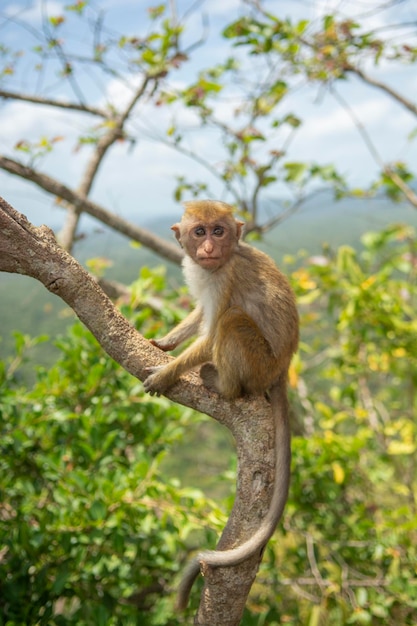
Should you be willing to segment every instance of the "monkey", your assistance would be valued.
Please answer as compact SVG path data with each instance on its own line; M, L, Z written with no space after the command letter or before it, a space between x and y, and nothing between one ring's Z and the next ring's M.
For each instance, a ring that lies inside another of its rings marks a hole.
M171 227L179 243L184 250L183 271L186 283L197 304L194 310L163 338L151 340L152 344L164 351L169 351L197 334L198 338L177 357L166 365L150 368L144 383L145 391L158 395L168 390L184 372L201 365L200 375L205 386L229 400L248 395L265 396L270 400L276 431L276 460L273 493L269 510L255 534L241 545L227 550L202 551L190 562L178 589L177 610L186 609L192 586L200 570L200 563L204 562L213 567L225 567L239 564L257 552L261 552L272 535L281 516L288 496L291 457L287 391L288 368L298 345L299 323L295 297L288 281L268 255L242 241L243 222L234 218L232 207L224 202L208 200L194 200L185 203L185 211L180 221Z

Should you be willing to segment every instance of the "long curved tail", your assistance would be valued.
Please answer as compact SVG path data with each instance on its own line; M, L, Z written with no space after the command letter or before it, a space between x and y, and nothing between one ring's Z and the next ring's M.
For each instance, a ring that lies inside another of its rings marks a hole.
M200 565L203 561L212 567L224 567L233 566L243 562L254 554L261 551L272 535L283 512L288 496L290 477L291 449L291 437L286 386L286 381L281 379L271 389L269 394L273 416L275 423L276 436L275 445L276 453L274 487L270 507L258 530L244 543L232 549L221 551L212 550L199 552L192 560L186 569L179 587L176 606L178 610L184 610L187 606L192 586L200 571Z

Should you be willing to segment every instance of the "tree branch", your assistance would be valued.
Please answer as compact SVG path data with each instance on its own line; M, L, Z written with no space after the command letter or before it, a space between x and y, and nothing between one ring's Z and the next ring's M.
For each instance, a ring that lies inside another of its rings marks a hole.
M388 165L384 166L383 170L386 176L390 178L398 188L402 191L404 195L411 204L417 209L417 194L413 190L393 169L393 168Z
M62 101L39 96L24 94L0 89L0 98L28 102L43 105L47 105L68 110L72 110L87 113L104 118L109 118L109 113L102 109L84 104L82 104Z
M23 274L39 280L47 289L64 300L93 334L107 354L134 376L142 380L147 374L147 367L165 363L170 357L150 344L120 313L94 280L68 253L58 246L51 230L46 226L35 227L22 215L0 198L0 271ZM275 427L269 404L262 397L251 400L243 399L229 402L202 386L200 379L196 374L189 374L172 387L166 395L172 400L206 413L225 425L233 432L237 443L238 475L235 504L220 542L221 549L227 549L251 536L259 526L260 515L265 514L269 507L275 460ZM196 623L202 626L239 626L247 596L256 574L261 555L257 555L237 566L229 568L205 568L205 586ZM229 603L233 596L233 608Z
M83 196L88 196L99 168L107 152L115 142L123 137L123 128L127 119L138 100L143 96L150 79L146 74L143 81L135 92L129 103L122 114L114 116L113 123L108 130L99 140L88 163L81 182L77 190L78 193ZM81 211L82 209L70 205L67 221L59 236L60 242L63 247L70 252L73 245Z
M115 215L88 199L75 192L58 181L29 167L7 157L0 156L0 168L12 174L33 182L46 191L62 199L126 236L152 250L166 259L177 264L182 261L182 251L175 245L167 241L144 228L139 227Z
M417 116L417 105L412 102L399 93L388 85L373 78L363 72L359 67L349 66L346 71L353 73L362 79L366 83L385 92L394 99L410 111Z
M123 113L114 117L114 123L110 129L101 137L97 144L92 157L89 162L78 190L81 195L88 195L91 189L94 179L102 160L110 147L119 139L123 137L123 127L132 110L137 102L143 95L150 80L147 75L140 86L135 92L129 103L126 107Z
M347 102L333 86L331 92L335 98L345 109L351 118L362 138L371 155L384 173L403 193L412 206L417 207L417 196L410 186L395 172L391 166L384 163L366 129Z

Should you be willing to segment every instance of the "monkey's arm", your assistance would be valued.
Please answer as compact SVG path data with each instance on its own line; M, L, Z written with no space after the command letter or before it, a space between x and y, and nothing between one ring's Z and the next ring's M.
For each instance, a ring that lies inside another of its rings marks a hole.
M196 334L203 319L203 309L198 305L190 314L163 338L149 340L152 344L164 351L171 351L184 341L190 338Z
M166 365L149 368L150 374L143 383L145 391L150 393L159 395L163 393L173 385L182 374L196 366L210 360L212 353L212 341L207 337L200 337L190 346L176 358Z

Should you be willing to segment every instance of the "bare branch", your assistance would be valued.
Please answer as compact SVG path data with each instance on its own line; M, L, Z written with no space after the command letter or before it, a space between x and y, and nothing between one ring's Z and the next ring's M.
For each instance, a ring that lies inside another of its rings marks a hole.
M39 280L48 290L62 298L75 312L79 318L95 336L106 352L135 377L142 379L147 375L145 368L158 361L162 362L167 360L166 355L155 348L137 332L116 308L98 285L97 281L70 255L57 245L53 232L47 226L34 227L26 218L11 207L4 199L0 197L0 271L23 274Z
M316 583L320 588L323 591L325 584L318 566L314 551L314 542L313 538L311 534L306 534L306 548L307 554L311 569L313 575Z
M57 238L61 246L70 253L72 252L80 219L81 215L81 210L68 203L63 201L63 206L67 211L66 220L63 226L57 236Z
M150 80L146 75L141 85L137 90L123 113L115 117L111 128L102 136L98 142L92 157L88 164L81 183L78 189L79 193L87 196L91 189L95 176L104 157L109 148L119 139L123 137L123 127L127 119L138 100L142 97Z
M387 84L377 80L373 78L366 74L361 69L357 67L349 66L346 71L353 73L362 79L366 83L383 91L386 93L410 111L417 116L417 105L412 102L399 93Z
M388 165L384 167L384 171L385 175L391 179L404 194L407 199L413 206L417 208L417 196L409 185Z
M109 113L102 109L84 104L75 103L62 101L39 96L19 93L6 90L0 89L0 98L12 100L16 100L43 105L47 105L68 110L72 110L90 114L104 118L110 117Z
M32 168L6 157L0 155L0 168L20 177L33 182L41 188L73 205L78 210L82 210L115 230L140 243L170 261L179 264L182 259L182 251L175 245L167 241L144 228L139 227L117 216L95 203L75 192L58 181L45 174L41 174Z
M403 193L412 206L417 207L417 196L409 185L388 165L384 163L366 129L347 102L333 86L330 91L333 95L348 113L352 119L371 155L384 173Z
M100 287L101 287L108 297L114 300L121 298L129 299L131 295L131 290L125 285L117 281L110 280L103 278L98 278L97 281Z
M383 578L374 577L376 578L350 579L347 582L348 586L355 587L375 587L375 588L388 586L389 582ZM305 577L294 578L280 578L280 584L293 587L293 585L304 586L315 586L317 581L314 577L303 576ZM330 580L322 579L322 585L326 587L334 587L334 581Z
M129 115L137 102L143 95L149 82L149 78L146 74L141 85L136 91L122 114L114 117L113 123L106 133L100 138L92 155L88 163L81 182L77 190L80 195L88 196L99 168L107 152L115 142L123 137L123 127ZM71 251L79 221L80 215L80 209L70 206L68 209L68 219L59 236L60 241L62 245L66 250Z
M323 190L319 189L310 193L307 197L303 196L294 202L284 210L277 215L270 219L261 226L259 228L255 228L255 230L261 233L265 233L269 231L287 219L292 215L296 213L301 207L304 202Z
M73 92L81 104L85 103L84 93L79 85L76 77L72 71L68 71L68 60L61 41L52 34L49 23L48 8L46 3L42 2L41 5L42 20L43 22L42 26L44 38L48 44L52 44L51 47L52 54L61 62L63 75L66 79L72 89Z

